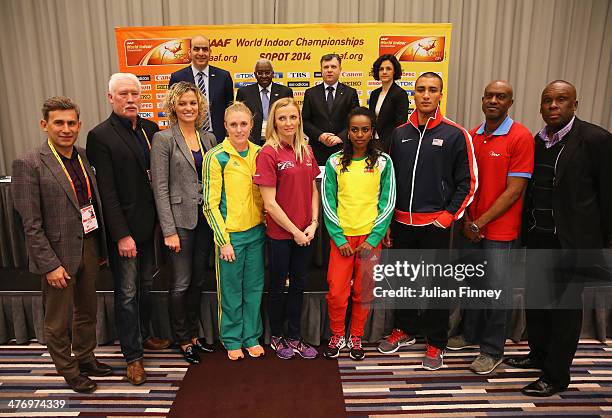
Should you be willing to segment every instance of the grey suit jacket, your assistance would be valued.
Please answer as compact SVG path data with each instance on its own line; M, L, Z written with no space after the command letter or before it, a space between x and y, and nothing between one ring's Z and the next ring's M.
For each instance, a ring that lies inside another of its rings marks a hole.
M198 205L202 203L202 186L198 179L195 164L191 152L180 131L179 127L175 124L168 129L155 134L152 142L151 163L152 187L155 199L160 224L164 238L177 233L176 228L192 229L196 227L198 220ZM214 134L200 130L199 132L204 152L208 151L217 144Z
M75 275L81 263L84 233L79 205L73 190L63 170L46 142L12 163L12 171L11 191L15 208L20 215L22 220L29 259L29 270L35 274L45 274L62 265L70 275ZM99 228L98 232L99 252L100 257L106 257L106 244L102 209L96 179L83 149L75 147L80 156L91 183L96 201L96 212Z

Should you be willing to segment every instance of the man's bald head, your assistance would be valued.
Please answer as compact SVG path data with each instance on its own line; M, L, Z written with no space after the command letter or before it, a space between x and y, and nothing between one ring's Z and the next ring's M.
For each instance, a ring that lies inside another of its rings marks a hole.
M485 88L482 100L482 110L485 115L486 120L491 123L502 122L507 116L509 110L513 103L513 89L509 82L502 80L491 81Z
M575 115L576 110L578 105L576 87L571 83L564 80L556 80L547 84L542 93L541 99L540 112L544 121L546 124L550 134L557 132L569 123Z

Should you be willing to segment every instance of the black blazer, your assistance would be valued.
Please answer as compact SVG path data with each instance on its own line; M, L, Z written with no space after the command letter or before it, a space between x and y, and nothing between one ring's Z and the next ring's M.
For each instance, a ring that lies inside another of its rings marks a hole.
M343 140L347 140L347 117L349 112L355 107L359 106L359 100L355 89L342 83L338 83L331 113L327 109L325 83L310 88L306 90L304 97L302 112L305 133L309 138L309 143L313 150L318 165L324 165L331 154L341 149L342 145L340 144L333 147L329 147L319 142L319 136L325 132L329 132L339 136Z
M380 145L386 153L389 148L392 133L395 128L407 122L408 115L409 101L407 92L395 83L392 83L380 109L379 114L376 120L376 130L381 141ZM371 94L369 102L369 108L375 116L375 110L382 88L381 87L374 90Z
M244 102L249 108L253 114L253 128L250 137L251 141L261 146L261 132L263 121L263 112L261 98L258 84L255 83L238 89L236 99L238 101ZM279 99L289 97L293 97L293 92L291 88L273 82L269 87L270 106Z
M552 203L555 225L562 248L571 249L587 249L612 248L612 134L600 127L576 118L570 131L565 138L566 143L557 160L552 196ZM523 241L526 242L527 235L534 224L532 213L533 181L529 182L523 212ZM537 165L539 151L544 149L543 141L536 135L535 161Z
M138 243L152 239L156 218L155 203L143 155L140 147L116 114L112 113L109 118L95 127L88 133L86 151L88 159L95 169L102 203L109 244L129 235ZM150 142L159 129L157 125L147 119L138 119Z
M209 65L209 87L207 92L211 117L213 132L218 142L222 142L226 136L226 132L224 126L224 117L225 109L234 101L233 83L229 72L225 70ZM191 65L171 74L168 87L180 81L186 81L196 84Z

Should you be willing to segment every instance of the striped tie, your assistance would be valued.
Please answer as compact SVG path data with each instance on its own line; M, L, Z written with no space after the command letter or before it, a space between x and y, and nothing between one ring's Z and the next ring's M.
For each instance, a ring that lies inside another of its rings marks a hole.
M203 125L203 130L206 131L211 131L210 110L210 103L207 97L206 88L204 80L205 73L201 71L197 73L197 79L198 77L197 83L198 87L204 96L209 105L209 110L206 118Z

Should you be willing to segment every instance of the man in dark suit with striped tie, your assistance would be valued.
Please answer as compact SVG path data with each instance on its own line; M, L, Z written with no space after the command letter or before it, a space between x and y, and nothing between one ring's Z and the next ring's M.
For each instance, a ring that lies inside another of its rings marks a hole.
M342 142L347 139L347 116L352 109L360 104L356 90L338 81L341 73L341 58L336 54L326 54L320 60L323 83L310 88L305 92L302 113L304 128L304 132L308 137L316 159L319 166L324 166L329 156L342 148Z
M225 110L232 102L234 98L233 87L233 83L229 72L219 68L209 65L209 60L211 52L209 39L202 35L196 35L191 39L189 54L191 61L191 65L171 74L168 88L180 81L185 81L193 83L197 85L207 100L209 107L209 115L204 124L204 129L208 131L213 132L218 142L223 141L226 135L224 124L224 116Z
M282 98L289 97L293 97L293 93L292 89L283 85L272 82L274 75L272 63L266 59L261 59L256 62L254 72L257 83L240 88L237 93L236 100L244 102L249 108L253 114L253 128L251 131L250 140L256 144L261 145L265 142L265 131L267 124L268 113L273 103Z

